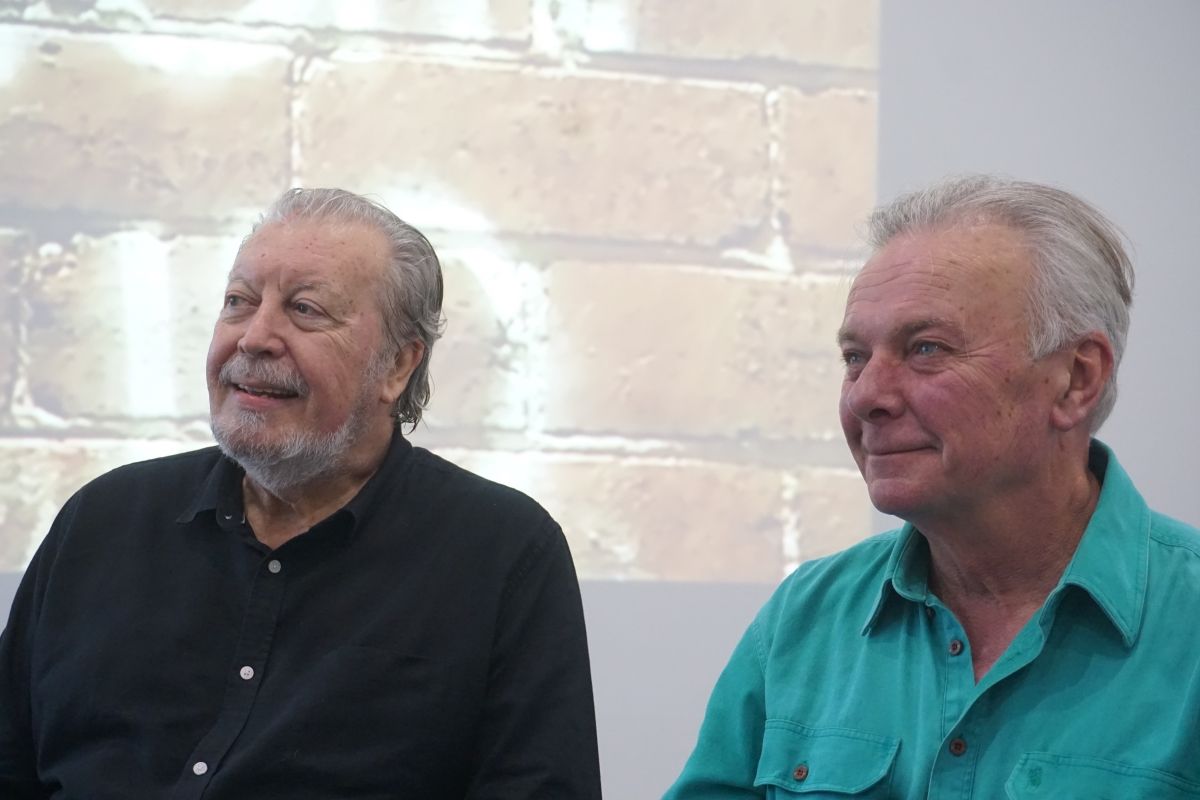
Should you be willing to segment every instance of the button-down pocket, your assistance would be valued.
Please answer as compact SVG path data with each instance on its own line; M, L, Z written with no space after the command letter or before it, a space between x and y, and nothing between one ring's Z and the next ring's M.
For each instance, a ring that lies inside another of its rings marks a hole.
M828 796L852 796L856 798L882 798L888 795L891 772L900 741L896 739L844 728L812 727L789 721L776 719L766 721L762 752L754 785L774 788L770 796L780 798L802 795L813 800Z
M1164 771L1094 758L1030 752L1021 757L1004 787L1010 800L1039 800L1043 798L1057 800L1186 800L1200 799L1200 785Z

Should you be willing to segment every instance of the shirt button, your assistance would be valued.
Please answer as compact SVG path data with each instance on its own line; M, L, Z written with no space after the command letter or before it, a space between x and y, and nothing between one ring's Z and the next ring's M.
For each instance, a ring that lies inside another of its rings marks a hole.
M242 679L248 681L253 678L255 673L253 668L249 666L244 666L239 670L239 674Z
M928 619L933 619L935 615L935 609L931 606L925 606L925 613Z
M273 574L277 574L282 570L282 565L280 561L276 559L273 559L268 562L268 570Z
M203 761L198 761L193 765L192 770L195 775L200 776L204 775L208 770L208 765Z
M955 639L949 643L949 652L951 656L958 656L963 652L964 646L961 640Z
M797 781L803 781L808 777L809 769L806 764L798 764L793 771L793 778Z
M965 740L960 737L952 740L949 744L949 750L952 755L957 756L963 755L967 749L967 744Z

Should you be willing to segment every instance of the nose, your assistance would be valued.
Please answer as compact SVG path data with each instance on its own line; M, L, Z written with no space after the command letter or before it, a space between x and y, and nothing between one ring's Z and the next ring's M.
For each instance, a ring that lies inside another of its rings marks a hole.
M904 408L899 372L902 366L878 354L871 357L855 376L847 379L843 386L842 401L847 410L862 422L878 422L900 416Z
M250 355L279 357L283 352L285 346L280 332L285 321L280 314L274 312L264 303L258 306L246 322L238 341L238 350Z

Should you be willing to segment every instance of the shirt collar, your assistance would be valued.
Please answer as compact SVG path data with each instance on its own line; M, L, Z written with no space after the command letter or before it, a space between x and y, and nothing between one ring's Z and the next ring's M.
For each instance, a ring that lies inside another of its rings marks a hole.
M341 509L352 517L354 527L361 526L376 508L382 504L381 493L398 491L394 481L407 462L414 446L404 437L398 425L393 430L391 441L383 462L355 496Z
M1060 593L1067 586L1077 586L1089 595L1120 633L1127 647L1133 645L1141 626L1149 573L1149 542L1151 511L1110 448L1097 440L1093 440L1089 454L1089 468L1102 482L1100 498L1075 554L1052 595Z
M228 519L237 518L244 520L241 482L244 472L237 463L222 453L211 468L205 480L176 521L182 524L192 522L200 512L211 511ZM396 426L383 462L355 497L334 515L349 515L351 522L347 529L354 529L368 516L381 489L404 463L412 450L412 446L402 435L400 428Z
M1148 578L1150 510L1109 447L1093 438L1089 450L1089 468L1102 483L1099 500L1075 553L1043 609L1058 605L1049 601L1069 586L1075 586L1087 593L1108 618L1127 646L1132 646L1140 629ZM879 621L883 608L897 598L923 604L928 602L928 545L913 525L906 523L898 532L883 577L879 594L860 632L870 634Z
M874 629L884 608L892 597L897 597L924 605L928 599L927 577L929 556L927 542L910 523L906 523L897 533L888 562L884 570L884 576L879 593L861 630L862 635L867 635Z
M234 461L223 454L219 454L204 481L176 521L182 524L192 522L201 512L210 511L242 515L241 479L244 471Z

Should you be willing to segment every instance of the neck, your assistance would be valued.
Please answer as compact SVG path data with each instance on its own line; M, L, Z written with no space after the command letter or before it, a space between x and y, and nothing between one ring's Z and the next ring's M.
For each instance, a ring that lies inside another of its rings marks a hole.
M977 679L982 677L1054 589L1074 554L1099 499L1100 483L1087 469L1086 453L1041 469L1031 464L1033 475L1025 491L1017 492L979 512L951 520L926 520L917 525L930 547L929 589L955 614L970 640Z
M305 532L346 505L375 473L386 456L390 442L390 435L365 437L333 467L317 477L304 483L280 489L267 489L247 474L243 478L243 500L246 517L257 539L272 549Z
M1052 484L1035 481L1030 490L1008 498L983 513L945 523L934 521L918 526L929 543L931 555L930 581L944 601L953 598L991 597L997 600L1035 598L1042 601L1057 582L1074 553L1098 501L1101 485L1083 463L1064 480L1064 472L1058 472L1051 491L1040 488Z

